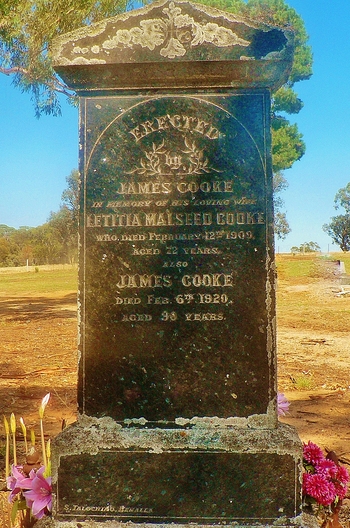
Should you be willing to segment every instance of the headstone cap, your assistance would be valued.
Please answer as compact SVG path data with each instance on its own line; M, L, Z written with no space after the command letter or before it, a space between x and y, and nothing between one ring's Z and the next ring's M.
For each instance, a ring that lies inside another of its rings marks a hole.
M127 12L78 29L56 38L52 46L53 66L69 86L77 91L113 90L146 88L219 87L276 88L287 81L293 59L293 32L284 28L277 28L230 13L184 0L160 0L140 9Z

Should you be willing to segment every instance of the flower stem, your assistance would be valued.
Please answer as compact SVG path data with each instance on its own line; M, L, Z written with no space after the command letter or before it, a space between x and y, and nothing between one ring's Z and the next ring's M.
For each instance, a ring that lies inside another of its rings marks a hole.
M13 441L13 461L15 466L17 465L17 461L16 444L16 419L14 413L11 413L10 420L10 427L12 435Z
M5 465L5 475L6 479L9 476L10 472L9 466L11 465L9 464L10 458L10 432L9 425L8 421L4 415L4 424L6 436L6 446Z
M8 434L6 434L6 470L5 468L6 479L10 474L10 462L9 464L10 458L10 435Z
M41 439L42 447L43 463L46 469L47 466L47 462L46 449L44 436L43 421L44 420L40 419L40 425Z

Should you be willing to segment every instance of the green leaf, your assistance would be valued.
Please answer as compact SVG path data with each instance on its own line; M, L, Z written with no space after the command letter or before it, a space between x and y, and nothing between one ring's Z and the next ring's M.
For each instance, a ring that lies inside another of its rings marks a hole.
M19 501L17 500L16 499L13 503L12 509L11 512L11 520L12 524L14 524L16 519L17 514L19 507L18 509Z

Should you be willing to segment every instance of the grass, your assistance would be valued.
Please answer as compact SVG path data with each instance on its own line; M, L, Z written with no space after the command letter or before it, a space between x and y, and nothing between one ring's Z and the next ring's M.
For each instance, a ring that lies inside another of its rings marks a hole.
M338 297L332 292L339 289L339 283L334 275L323 277L314 275L315 265L326 259L316 255L277 255L276 261L277 265L278 286L277 291L277 305L278 325L298 329L307 329L327 332L329 330L343 332L348 332L350 316L350 304L349 297ZM347 272L350 276L350 255L342 253L337 253L330 256L331 261L340 260L344 261Z
M315 260L315 255L277 255L276 258L277 271L278 277L284 279L309 277Z
M296 376L294 381L294 385L295 389L299 390L311 390L314 386L314 382L312 376L307 375L303 374L299 374L301 375Z
M328 257L321 256L318 254L295 255L289 254L276 255L276 261L278 277L282 279L294 279L292 278L303 279L312 276L312 274L315 263L327 260L334 261L339 260L343 261L348 275L350 275L350 253L333 253Z
M12 271L4 273L0 273L0 296L5 294L8 296L20 294L29 294L33 296L37 294L50 293L59 291L64 292L77 291L77 269L72 267L62 269L58 268L49 270L45 269L39 269L39 272L16 272Z

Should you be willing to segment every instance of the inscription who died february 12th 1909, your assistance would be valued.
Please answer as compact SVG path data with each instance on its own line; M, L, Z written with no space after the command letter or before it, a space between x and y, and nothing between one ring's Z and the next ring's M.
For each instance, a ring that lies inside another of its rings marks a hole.
M266 282L266 240L271 213L265 209L267 192L265 146L258 133L265 124L257 119L244 124L244 104L264 106L264 94L243 96L175 97L138 98L130 100L117 97L105 109L103 100L86 101L86 150L84 173L83 233L85 285L84 296L86 337L83 346L84 368L93 372L94 387L106 386L106 376L118 379L117 398L110 397L109 415L118 418L145 416L152 421L161 407L160 419L170 419L186 409L189 415L215 413L216 402L207 403L197 396L215 373L223 378L225 394L230 394L226 413L242 415L253 410L246 397L243 410L235 410L241 398L237 385L244 383L239 372L234 373L239 354L253 367L249 371L254 383L268 376L268 364L260 365L258 374L259 355L265 356L267 312L263 295L251 302L252 290L264 291ZM98 413L97 397L85 386L82 406L87 413ZM88 119L100 121L99 135L89 137ZM217 357L217 370L210 372L205 358L214 352ZM214 347L213 328L222 336L222 345ZM109 373L101 367L102 358L108 358L108 365L114 366ZM154 408L155 397L160 391L163 403ZM248 351L248 340L254 342L255 355ZM194 382L192 369L197 370L200 381ZM222 361L228 354L231 358L228 365ZM246 283L247 275L250 279L249 292ZM101 394L102 401L108 399L106 393ZM195 396L188 395L191 386Z

